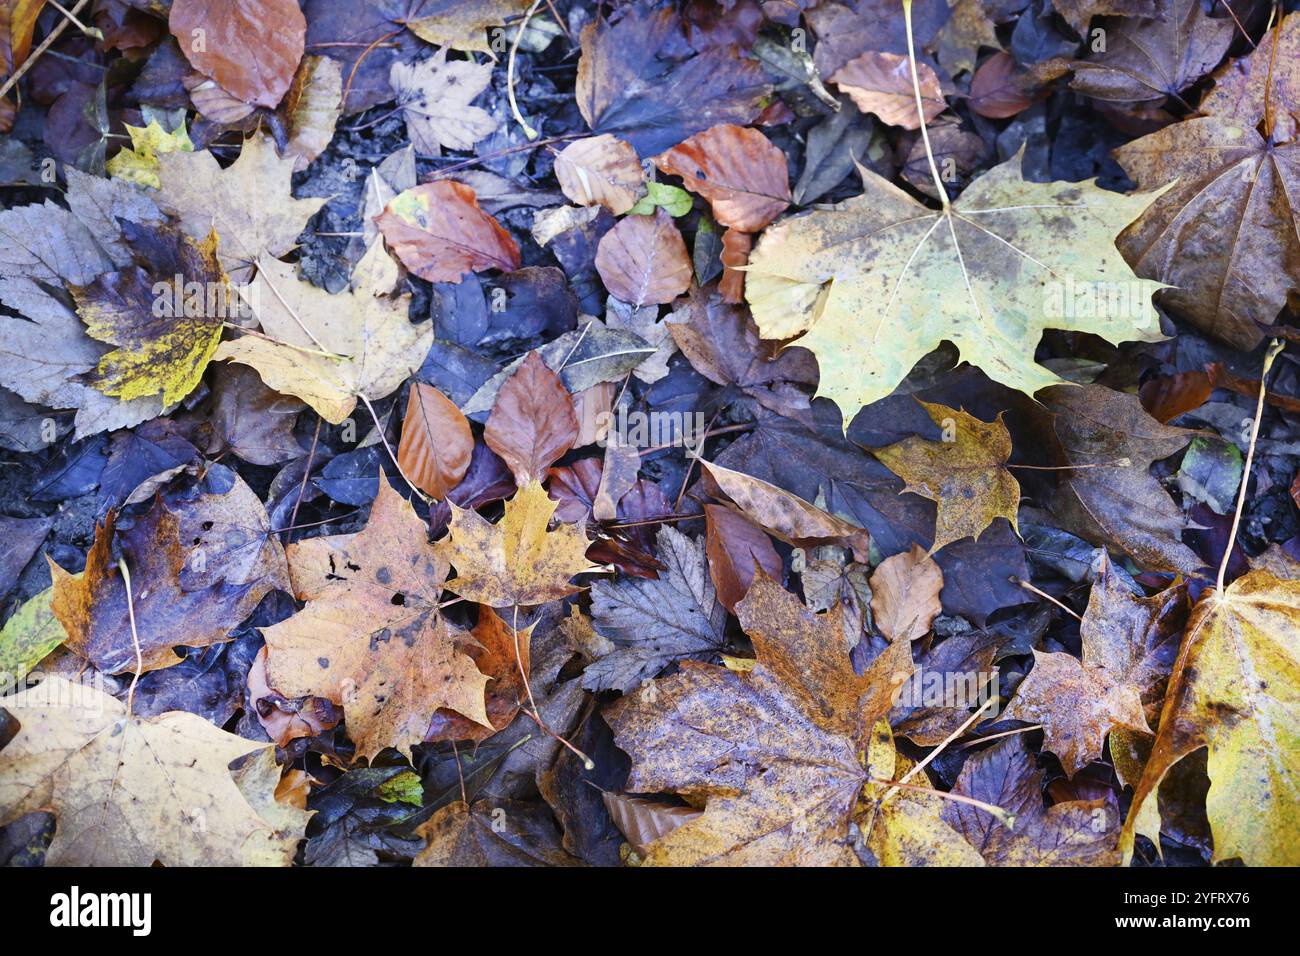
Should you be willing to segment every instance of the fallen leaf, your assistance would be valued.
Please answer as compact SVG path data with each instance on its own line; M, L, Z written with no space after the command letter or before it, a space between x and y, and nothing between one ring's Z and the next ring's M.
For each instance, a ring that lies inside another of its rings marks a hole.
M267 865L267 849L279 822L262 817L235 785L228 764L268 746L226 733L191 713L173 712L150 718L131 717L122 703L93 687L50 676L39 685L0 699L0 707L12 713L22 725L18 735L0 753L0 824L41 807L53 807L59 822L45 862L52 866L149 866L156 861L167 867ZM287 865L291 860L280 858L275 865Z
M605 134L573 141L556 155L554 163L555 174L561 189L569 200L581 206L601 205L617 216L628 212L646 192L645 171L631 146L611 135Z
M0 8L0 78L7 80L28 58L37 21L45 5L45 0L12 0ZM0 133L10 133L17 113L17 107L6 98L0 101Z
M268 649L267 674L271 686L288 697L322 697L343 705L348 731L360 755L369 758L390 746L409 754L412 745L423 741L435 709L446 707L488 727L484 691L488 680L461 647L464 637L440 617L438 607L447 567L414 510L383 478L364 530L354 534L313 538L290 546L288 556L294 595L307 603L303 610L281 623L262 629Z
M1070 276L1076 286L1106 290L1115 282L1143 289L1114 248L1113 237L1153 202L1153 194L1121 196L1088 183L1031 183L1022 179L1019 155L974 181L947 211L931 211L875 173L863 172L864 194L832 208L814 211L768 229L751 255L745 290L762 336L785 340L806 331L798 343L816 353L821 371L819 393L837 402L847 423L861 407L886 396L918 360L945 339L956 345L963 358L1000 383L1030 393L1059 379L1033 360L1033 350L1046 327L1088 331L1112 341L1158 338L1158 318L1145 293L1133 292L1122 310L1106 296L1090 316L1046 314L1051 277Z
M791 198L785 155L759 131L730 124L723 124L691 137L656 158L654 163L662 172L681 177L685 187L710 201L714 219L723 226L748 233L758 232L775 220L790 204Z
M294 265L267 258L262 259L251 291L258 320L266 337L246 334L220 344L213 358L252 366L272 389L301 398L331 424L341 424L352 412L360 396L375 401L397 389L422 363L433 341L432 323L411 324L408 319L409 295L388 296L398 279L397 266L376 241L353 270L351 289L338 297L297 278Z
M112 177L157 189L161 186L158 176L158 154L180 151L193 151L194 147L183 122L175 129L168 132L154 117L146 127L137 127L126 123L125 128L131 140L131 148L121 150L107 162L106 169Z
M595 258L596 269L609 292L635 308L668 303L689 288L692 275L691 265L684 242L670 215L660 208L653 216L631 215L623 219L601 238Z
M664 566L656 580L629 578L613 583L598 580L592 587L591 621L597 633L613 642L611 651L585 668L582 687L595 692L615 689L625 693L653 677L673 661L708 659L725 645L726 612L719 603L707 570L703 545L670 527L661 527L657 536L657 555Z
M743 515L726 506L709 503L704 506L706 521L706 548L710 576L717 590L719 602L734 614L737 603L745 597L760 570L773 579L780 580L783 575L783 563L765 532Z
M1016 530L1020 493L1019 484L1005 466L1012 452L1011 438L1000 414L993 422L983 422L964 411L936 403L919 402L932 420L943 429L943 440L936 442L914 436L871 453L907 482L904 490L935 501L938 506L932 553L950 543L966 537L977 538L997 517L1005 517Z
M703 811L688 806L671 804L633 795L605 791L601 795L605 806L614 824L636 851L643 856L649 853L650 845L685 823L700 817Z
M1003 119L1015 116L1029 107L1034 100L1028 93L1026 76L1020 72L1013 57L1005 52L998 51L982 63L972 76L970 94L970 107L976 114L993 119Z
M9 688L15 681L19 681L66 640L66 632L51 608L52 588L47 588L29 599L15 610L0 630L0 688Z
M1250 126L1215 115L1181 121L1119 148L1114 155L1126 173L1143 189L1166 189L1119 237L1118 246L1137 274L1170 285L1160 293L1160 302L1197 327L1245 351L1254 348L1265 336L1261 326L1273 325L1289 294L1300 288L1295 277L1300 269L1300 242L1292 197L1300 190L1300 142L1268 142ZM1239 228L1223 229L1224 219L1237 223Z
M376 220L382 234L400 261L415 274L431 282L460 282L468 273L493 268L508 272L520 268L519 247L498 222L479 207L474 189L456 182L442 180L417 186L398 194Z
M1221 590L1207 589L1194 607L1171 675L1152 753L1136 789L1120 841L1126 862L1132 856L1135 833L1142 833L1158 843L1162 823L1155 796L1172 767L1197 748L1208 747L1209 791L1205 805L1213 835L1213 862L1240 858L1247 866L1288 866L1300 862L1300 844L1293 838L1297 825L1296 779L1300 778L1300 736L1297 643L1300 639L1300 581L1278 579L1269 572L1256 569Z
M569 394L563 383L537 352L532 352L501 387L484 431L486 445L504 460L521 488L543 479L551 465L573 447L578 435L578 423Z
M450 740L469 740L480 743L508 726L518 713L528 694L524 679L530 670L530 647L533 625L519 630L518 634L490 608L480 608L477 622L469 634L470 640L465 643L465 652L487 679L485 705L488 727L445 708L436 713L425 736L427 742Z
M283 396L266 386L255 371L248 366L232 363L214 366L212 383L213 403L207 418L210 434L205 450L210 455L219 457L227 451L252 464L273 465L301 456L303 449L294 435L294 427L299 414L307 407L295 398Z
M1143 406L1152 417L1163 425L1180 415L1198 408L1211 398L1213 387L1205 371L1194 370L1187 372L1153 378L1143 383L1138 393Z
M215 229L221 240L221 264L235 284L248 281L253 266L261 256L281 257L295 248L297 237L325 203L325 198L293 198L289 184L296 164L293 156L279 158L269 137L258 134L245 141L236 162L223 169L210 151L166 153L158 156L159 203L179 216L189 236L200 239Z
M508 20L528 9L528 0L424 0L411 8L415 18L405 20L406 27L426 42L458 50L483 52L491 56L495 52L486 37L489 27L502 26Z
M454 567L458 575L446 583L446 588L471 601L496 608L535 605L559 599L581 590L569 583L570 577L591 569L584 557L588 544L582 524L561 524L553 531L547 532L547 525L557 506L536 480L520 489L506 504L504 517L493 525L476 512L453 505L449 536L436 544L438 555Z
M447 49L444 45L431 57L418 63L393 63L389 81L397 94L411 140L417 151L423 155L440 156L442 147L467 151L497 128L497 121L485 110L470 103L489 86L493 69L491 62L479 64L471 60L447 61Z
M1293 11L1286 14L1275 28L1269 30L1248 55L1225 63L1213 74L1214 86L1203 97L1198 107L1199 112L1216 116L1237 125L1255 127L1265 116L1265 102L1270 102L1276 129L1264 131L1266 135L1272 134L1272 143L1294 141L1300 110L1300 71L1295 67L1300 53L1300 17Z
M467 419L439 390L420 382L414 382L411 387L399 445L397 461L405 474L416 486L435 499L445 498L448 492L459 484L469 467L475 441Z
M306 56L302 60L281 106L286 119L288 138L280 153L283 158L293 158L295 172L302 172L327 149L334 136L337 122L342 113L343 76L337 61L321 56Z
M874 620L881 633L892 642L910 643L928 634L935 619L942 611L939 596L943 586L943 575L938 565L918 546L914 545L912 550L886 558L871 575L871 608Z
M842 91L850 96L861 111L874 114L887 124L910 129L919 129L922 121L917 114L917 106L908 57L886 52L869 51L845 64L830 77L830 81L838 85ZM931 67L919 61L916 66L921 92L924 121L928 122L938 116L946 107L938 76Z
M289 88L304 51L306 21L296 0L230 0L216 4L200 0L174 0L170 6L169 27L189 61L200 71L243 102L270 108L275 107Z
M427 840L427 845L417 856L413 865L418 867L469 866L570 866L578 863L562 849L560 833L545 805L508 801L494 806L485 801L478 801L473 806L457 801L439 810L416 831Z

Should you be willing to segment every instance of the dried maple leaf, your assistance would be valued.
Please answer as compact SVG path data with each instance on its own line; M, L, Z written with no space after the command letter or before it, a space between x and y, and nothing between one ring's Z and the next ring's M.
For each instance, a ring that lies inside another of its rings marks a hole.
M1131 103L1175 97L1219 63L1233 40L1234 26L1230 19L1215 19L1206 15L1198 0L1157 0L1154 17L1128 17L1117 22L1106 31L1107 41L1104 51L1072 65L1074 72L1070 87L1095 99L1112 102Z
M887 124L914 130L920 126L908 57L886 52L868 51L837 70L830 78L863 112L874 114ZM925 63L917 62L916 67L921 90L924 118L927 123L943 112L946 106L937 73Z
M474 438L465 415L435 387L420 382L412 382L397 455L398 464L411 482L434 499L442 499L459 484L469 467L474 445Z
M1273 325L1289 294L1300 288L1300 229L1294 197L1300 193L1300 141L1274 143L1240 121L1213 116L1181 121L1119 148L1114 155L1127 174L1143 188L1165 187L1166 191L1117 240L1124 257L1138 274L1173 286L1160 292L1161 301L1197 327L1243 350L1254 348L1265 334L1260 326ZM1237 225L1225 230L1225 220Z
M939 567L921 547L915 544L910 551L894 555L881 562L870 577L871 595L870 604L874 621L883 635L891 641L905 643L919 639L929 633L934 620L943 611L939 596L943 586L943 576Z
M664 566L657 579L625 578L616 582L596 581L592 587L591 622L597 632L612 642L611 651L587 667L583 676L583 687L594 692L613 689L626 692L653 677L674 660L709 658L725 645L726 612L718 602L707 571L703 545L670 527L661 527L657 536L657 556Z
M1177 649L1176 641L1184 588L1171 588L1151 598L1135 597L1107 561L1092 588L1089 604L1080 626L1082 660L1068 653L1034 651L1035 662L1003 716L1044 726L1044 748L1056 754L1070 777L1092 761L1102 759L1105 736L1114 729L1124 728L1150 734L1143 707L1158 701L1154 693L1167 676Z
M1214 74L1214 87L1206 93L1198 107L1199 112L1220 117L1235 124L1253 127L1265 118L1265 102L1269 101L1274 121L1274 129L1263 132L1273 135L1273 143L1294 141L1300 118L1300 17L1292 10L1263 38L1247 56L1226 62Z
M691 661L683 662L679 674L651 682L604 711L618 746L633 758L627 790L644 793L672 791L693 800L706 799L704 815L684 823L647 847L646 863L655 865L857 865L849 833L850 820L868 775L859 756L868 728L889 710L893 690L913 671L908 645L893 644L860 675L854 673L837 612L825 617L810 615L794 597L762 577L738 608L752 627L758 663L746 673Z
M207 521L215 523L223 514L218 494L172 508L160 501L119 537L119 545L130 574L134 629L125 582L112 556L113 514L98 527L82 573L73 576L51 561L54 613L68 633L67 646L108 674L135 671L138 660L143 671L172 666L183 660L172 649L177 646L199 647L229 639L229 632L249 615L270 590L287 587L283 553L269 531L269 520L256 496L241 482L227 494L236 496L230 504L247 528L261 531L240 537L238 549L244 552L231 568L221 563L222 549L215 549L213 567L194 577L195 560L207 554L202 539L192 544L181 533Z
M458 576L446 582L446 588L467 599L496 608L542 604L565 597L581 589L568 583L572 576L592 569L584 557L588 544L582 522L559 525L553 532L546 529L557 505L536 480L520 489L506 504L502 520L493 525L477 513L451 504L450 535L436 544L438 555L456 569Z
M628 215L600 239L594 263L602 281L610 293L635 308L669 303L688 289L692 278L692 268L685 244L671 216L660 207L651 215Z
M469 740L479 743L507 727L519 711L528 691L524 679L531 669L530 648L533 625L520 629L517 635L491 608L484 607L479 610L478 619L465 644L465 652L488 680L485 697L485 710L490 726L485 726L448 709L441 709L434 716L425 737L426 742L452 740Z
M485 110L470 103L490 85L493 66L489 61L481 64L468 60L447 61L447 47L443 46L431 57L419 63L393 63L389 80L397 94L411 140L417 151L423 155L440 156L442 147L467 151L497 128L497 121Z
M1207 771L1211 782L1205 808L1213 832L1214 862L1239 858L1248 866L1293 866L1300 863L1300 840L1295 839L1300 818L1300 650L1300 581L1279 579L1265 569L1248 572L1223 590L1208 589L1194 607L1169 683L1152 752L1137 787L1120 842L1126 859L1132 855L1135 832L1157 841L1162 824L1155 795L1175 764L1200 747L1208 747Z
M199 70L243 102L274 108L289 88L304 51L306 22L297 0L228 0L214 4L206 0L174 0L170 7L169 27L189 61Z
M117 347L100 358L91 383L104 393L127 401L161 393L164 406L176 404L197 386L221 338L225 315L236 312L237 294L227 285L218 258L218 236L212 232L199 244L172 227L151 228L124 221L122 234L138 263L124 270L102 274L87 284L70 288L80 316L90 337ZM192 282L201 290L196 297L189 289Z
M550 466L572 448L578 436L578 422L569 393L558 375L549 368L538 352L529 353L523 362L501 387L484 431L484 441L509 466L519 488L544 478Z
M1110 800L1068 801L1043 809L1042 772L1038 770L1020 735L1000 741L968 758L951 792L997 806L1014 815L1014 830L979 808L956 801L946 802L941 811L945 821L965 837L990 866L1114 866L1120 862L1117 848L1118 810Z
M252 803L253 799L268 813L275 798L264 792L266 780L249 780L252 800L240 791L227 766L237 758L272 748L225 732L189 712L171 712L147 719L128 715L122 703L94 688L50 676L37 686L0 699L0 709L11 712L22 726L17 735L0 753L0 825L38 808L53 807L59 822L45 862L53 866L149 866L156 861L168 867L199 866L289 865L306 817L299 817L297 833L283 834L285 818L277 812L265 817Z
M259 323L267 337L246 335L222 343L213 357L253 366L268 385L280 392L300 398L331 423L339 424L350 415L361 395L374 401L394 391L421 365L433 341L432 323L413 324L408 320L409 295L389 296L398 279L398 268L377 240L354 268L351 289L338 297L296 277L296 266L269 258L261 259L252 292Z
M294 156L279 157L269 137L259 134L244 142L240 156L224 170L210 151L176 152L158 155L159 203L179 215L187 232L197 239L215 230L221 239L220 256L223 267L234 282L243 283L249 278L253 264L262 256L279 257L295 248L297 237L325 202L324 198L293 199L290 187L295 163Z
M1175 454L1189 442L1192 433L1158 423L1146 413L1137 397L1096 385L1055 387L1043 393L1043 402L1053 414L1053 430L1062 447L1062 464L1077 466L1066 472L1051 503L1052 512L1070 529L1093 542L1123 549L1141 568L1192 573L1202 566L1202 560L1177 538L1187 519L1149 469L1154 461Z
M904 490L934 501L938 504L932 553L950 543L968 537L977 538L993 521L1002 516L1016 529L1020 494L1019 484L1005 466L1012 452L1011 438L1000 416L988 424L961 410L920 401L932 421L944 429L943 440L935 442L915 436L871 453L907 483Z
M396 196L376 220L381 232L400 261L415 274L431 282L459 282L466 274L493 268L509 273L520 267L520 256L517 244L495 219L479 207L474 189L455 181L442 180L419 185Z
M821 371L819 393L835 400L849 422L860 407L884 397L903 379L914 363L946 339L956 345L963 358L1003 384L1031 393L1059 379L1032 358L1042 332L1049 327L1091 332L1111 341L1159 338L1158 315L1114 246L1114 237L1157 198L1151 194L1121 196L1089 183L1031 183L1023 179L1018 155L973 182L955 203L941 211L930 210L877 174L863 170L864 194L828 209L816 210L768 229L751 255L745 290L762 336L786 340L806 331L798 343L816 353ZM1105 290L1125 283L1124 309L1116 296L1103 295L1092 315L1048 315L1050 287L1067 279L1076 287Z
M645 193L645 171L631 146L611 135L605 134L573 141L555 157L554 170L561 189L571 201L583 206L601 205L615 215L626 214Z
M414 867L452 866L576 866L578 861L566 853L561 844L561 836L548 809L543 805L508 800L499 802L477 801L471 806L457 800L434 813L416 832L429 842L414 860Z
M488 680L461 647L465 637L439 617L438 606L448 566L428 540L426 526L407 502L382 479L365 528L356 534L314 538L289 546L288 559L295 597L307 602L303 610L281 623L262 629L268 647L267 674L271 686L287 697L322 697L343 705L349 734L361 755L368 758L391 746L409 754L412 745L423 741L436 709L444 706L488 727L484 690Z
M792 203L785 155L759 131L730 124L723 124L691 137L655 159L656 166L663 172L681 177L685 188L709 200L715 220L721 225L747 233L759 232L777 218Z

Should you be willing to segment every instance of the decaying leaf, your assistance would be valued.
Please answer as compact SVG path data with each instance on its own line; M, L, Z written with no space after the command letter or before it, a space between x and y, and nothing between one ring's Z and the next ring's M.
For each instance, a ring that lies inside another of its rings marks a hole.
M655 163L662 172L681 177L685 188L710 200L714 218L720 225L748 233L758 232L777 218L792 202L784 154L759 131L725 123L693 136L656 158Z
M821 371L818 393L834 399L848 422L861 406L886 396L922 356L946 339L993 380L1030 393L1058 379L1033 359L1033 350L1045 328L1089 331L1113 342L1159 338L1158 316L1149 301L1150 291L1131 272L1114 246L1114 237L1158 197L1153 194L1118 195L1090 183L1030 183L1022 177L1018 155L975 180L952 206L936 213L873 172L863 171L864 194L832 208L815 211L768 229L751 255L745 290L762 336L784 340L806 332L798 343L816 353ZM1076 288L1101 290L1097 307L1084 317L1064 306L1056 316L1051 295L1067 276ZM1125 285L1124 304L1106 293L1117 282Z
M221 3L210 3L205 0L172 0L168 25L191 63L223 88L244 102L274 108L288 89L303 54L306 29L306 21L296 0L227 0Z
M313 538L290 546L288 557L295 597L307 602L303 610L286 621L263 629L269 651L267 668L270 685L287 697L323 697L343 705L349 732L361 755L371 757L388 746L406 751L424 739L435 710L444 706L488 727L484 695L487 680L461 646L466 638L439 617L438 606L448 566L428 539L425 525L408 503L382 478L366 527L356 534Z
M997 517L1005 517L1016 529L1020 492L1019 484L1005 466L1011 454L1011 438L1000 416L988 424L963 411L935 403L920 402L931 419L944 430L942 441L934 442L914 436L872 453L907 482L904 490L934 500L938 505L933 553L948 544L969 536L977 538Z
M442 147L454 149L471 149L477 141L492 133L497 124L488 112L470 103L490 84L492 69L491 62L480 64L467 60L447 61L447 48L443 47L428 59L416 64L393 63L389 80L397 94L413 145L423 155L440 156Z
M1300 804L1295 791L1300 774L1300 653L1300 581L1280 579L1259 569L1243 576L1221 591L1207 590L1193 609L1169 683L1155 741L1124 826L1121 843L1126 859L1131 856L1136 832L1157 841L1161 823L1155 796L1173 766L1197 748L1208 747L1208 772L1211 783L1205 806L1213 833L1214 861L1239 858L1248 865L1296 866L1300 846L1294 838Z
M550 369L538 352L531 352L501 387L484 431L485 443L505 461L520 488L543 479L551 465L572 448L578 436L578 423L570 396L559 376Z

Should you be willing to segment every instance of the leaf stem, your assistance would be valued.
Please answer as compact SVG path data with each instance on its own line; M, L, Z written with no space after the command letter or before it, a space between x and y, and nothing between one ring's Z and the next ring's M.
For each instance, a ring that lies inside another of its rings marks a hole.
M949 211L950 203L947 191L938 171L928 133L919 81L916 59L912 20L912 0L903 0L903 7L908 48L908 58L919 123L928 163L936 189L944 211Z
M118 562L119 571L122 576L126 592L128 614L130 627L136 659L136 669L128 693L126 708L128 717L132 715L134 694L143 669L142 654L134 611L132 587L130 573L125 558L120 558Z
M537 10L543 0L534 0L524 17L518 28L512 43L507 63L507 88L509 104L513 115L522 128L529 141L537 140L539 133L524 118L518 107L514 91L515 63L520 43L531 18Z

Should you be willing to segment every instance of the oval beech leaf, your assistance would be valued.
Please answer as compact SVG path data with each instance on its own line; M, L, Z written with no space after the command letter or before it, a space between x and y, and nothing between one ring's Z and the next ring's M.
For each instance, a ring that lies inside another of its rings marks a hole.
M223 89L244 102L274 109L289 88L304 53L306 21L297 0L225 0L215 3L210 0L174 0L170 10L169 27L191 64Z
M462 412L436 388L416 381L410 390L397 456L398 463L408 478L420 489L436 499L441 499L460 482L468 469L474 445L474 440L468 421Z
M746 596L760 567L771 578L779 581L783 575L782 561L765 532L741 514L725 506L714 504L705 504L707 534L706 546L710 575L716 589L719 602L734 614L736 604Z
M888 124L914 130L920 127L908 58L893 53L868 51L840 68L831 78L854 102L863 112L872 113ZM925 121L930 121L943 112L946 106L938 76L933 69L923 62L918 62L916 66L921 89Z
M669 303L689 288L692 276L691 264L685 244L670 215L661 208L652 216L630 216L622 220L600 240L595 260L597 270L608 291L619 299L636 307Z
M459 282L466 274L492 268L508 272L520 268L520 252L515 241L494 218L479 207L475 191L467 185L451 181L438 181L419 185L396 196L376 220L380 230L398 258L411 272L430 282Z
M684 824L702 815L704 811L683 805L676 805L629 794L602 792L604 804L614 824L638 854L645 856L650 844Z
M508 465L520 488L532 481L541 481L551 465L573 447L578 435L578 422L569 393L558 375L552 371L538 352L532 352L501 387L484 432L485 443Z
M917 544L910 551L896 554L882 561L870 578L872 618L883 635L892 642L917 640L928 633L934 620L942 610L939 596L943 586L943 575L937 563Z
M573 202L583 206L602 205L616 216L626 214L645 193L645 172L631 146L611 135L606 134L575 141L557 155L554 164L555 175L565 196Z
M722 225L744 232L757 232L775 220L792 202L784 153L759 131L725 123L693 136L657 158L654 162L662 172L681 177L685 188L711 201L714 218Z
M1017 72L1015 61L1009 54L999 51L979 66L972 78L969 103L972 110L980 116L993 119L1002 119L1014 116L1028 107L1034 101L1026 93Z

